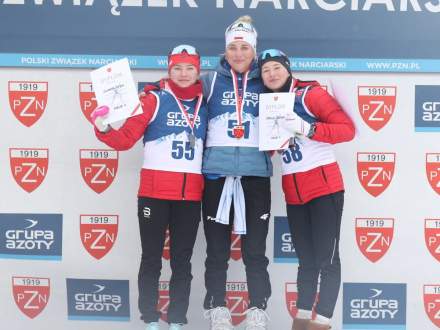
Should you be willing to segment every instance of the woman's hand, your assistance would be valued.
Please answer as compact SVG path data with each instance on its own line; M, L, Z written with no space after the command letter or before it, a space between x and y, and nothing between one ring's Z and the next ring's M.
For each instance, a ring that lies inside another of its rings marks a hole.
M311 124L304 120L299 116L295 113L293 112L287 116L286 117L285 124L285 128L293 134L300 137L309 136L309 135L311 128Z
M109 112L109 107L107 106L100 106L95 109L91 114L91 118L94 125L97 129L99 131L102 133L106 133L110 130L110 126L108 124L104 124L103 122L106 118Z

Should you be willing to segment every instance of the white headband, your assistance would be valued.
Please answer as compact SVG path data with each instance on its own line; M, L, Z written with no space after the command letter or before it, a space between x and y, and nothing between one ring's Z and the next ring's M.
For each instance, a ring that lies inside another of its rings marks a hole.
M251 45L256 52L257 38L257 32L251 23L243 22L237 22L232 24L226 29L225 34L226 48L231 43L235 41L243 41Z

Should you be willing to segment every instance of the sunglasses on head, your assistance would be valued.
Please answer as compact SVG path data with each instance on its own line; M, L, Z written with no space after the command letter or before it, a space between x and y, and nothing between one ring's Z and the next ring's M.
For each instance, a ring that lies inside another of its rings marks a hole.
M188 45L178 45L171 51L169 55L174 55L181 54L185 53L189 55L195 55L199 56L198 52L197 51L194 46Z
M281 51L277 49L269 49L262 51L259 55L258 60L261 61L271 58L276 57L287 57L287 55Z

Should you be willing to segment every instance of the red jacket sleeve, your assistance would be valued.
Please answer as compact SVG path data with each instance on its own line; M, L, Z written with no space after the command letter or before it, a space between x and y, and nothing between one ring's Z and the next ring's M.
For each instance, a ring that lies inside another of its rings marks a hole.
M129 118L126 121L119 129L112 129L108 132L104 133L98 131L95 126L95 134L100 141L113 148L118 151L127 150L131 148L143 135L156 110L157 101L155 96L153 94L149 93L140 97L143 113Z
M306 95L305 102L310 111L316 116L317 120L315 133L312 138L314 140L333 144L353 140L355 133L355 127L351 119L343 110L337 101L326 91L319 87L312 87Z

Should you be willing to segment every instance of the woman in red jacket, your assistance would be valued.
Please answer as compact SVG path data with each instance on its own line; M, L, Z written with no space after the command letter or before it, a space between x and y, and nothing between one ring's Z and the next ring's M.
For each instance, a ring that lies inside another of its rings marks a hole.
M355 129L352 121L344 112L338 102L314 81L308 82L297 80L291 75L289 58L282 52L273 48L260 53L259 60L263 82L269 92L288 92L296 94L293 107L292 122L289 126L294 136L288 149L282 153L282 184L287 206L288 220L293 242L299 261L297 280L298 292L297 308L298 312L291 328L295 330L330 330L330 320L333 314L341 283L341 268L338 249L344 197L344 187L341 173L332 148L332 144L349 141L354 137ZM319 300L315 309L317 316L312 321L312 308L316 297L319 275L320 279Z
M140 98L143 110L142 114L129 118L121 128L116 130L102 124L104 117L99 108L92 114L97 138L116 150L128 150L142 137L144 145L144 159L140 177L140 184L138 194L138 213L142 250L141 262L138 277L139 300L138 305L147 330L158 330L160 313L157 309L159 279L162 265L161 261L166 229L169 228L170 238L170 264L172 272L169 291L170 301L168 312L169 329L177 330L187 323L186 315L188 307L192 276L190 262L201 216L201 200L204 183L201 171L203 147L206 133L207 111L202 96L202 87L199 81L200 58L193 46L181 45L174 48L168 59L169 79L162 80L155 91L150 84Z

